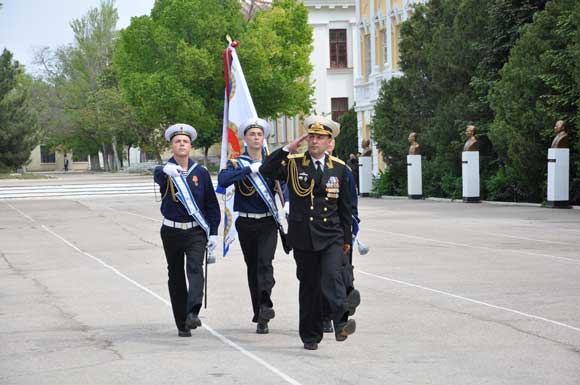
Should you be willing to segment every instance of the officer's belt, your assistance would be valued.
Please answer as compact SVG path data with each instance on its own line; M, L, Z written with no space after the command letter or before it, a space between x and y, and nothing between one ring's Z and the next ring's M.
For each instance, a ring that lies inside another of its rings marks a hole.
M196 221L190 222L178 222L172 221L166 218L164 218L162 223L166 226L184 230L191 229L191 228L199 226L199 225Z
M238 212L238 215L241 217L251 218L255 219L259 219L272 216L272 213L268 212L264 213L252 213L242 212Z

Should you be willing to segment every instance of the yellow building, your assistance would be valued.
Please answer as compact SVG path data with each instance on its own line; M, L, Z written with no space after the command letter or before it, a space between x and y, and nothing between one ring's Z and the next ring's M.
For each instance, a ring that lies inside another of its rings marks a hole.
M43 145L39 145L32 150L29 160L29 162L25 167L27 171L36 172L45 172L64 171L65 154L61 152L52 150L47 146ZM71 152L66 155L68 162L68 171L86 171L90 169L90 164L87 156L74 156Z
M357 40L358 60L355 64L355 99L358 124L358 143L360 149L362 141L372 137L368 126L374 115L374 107L376 103L382 82L391 78L402 75L399 64L399 45L401 25L412 14L413 8L416 4L428 2L426 0L356 0L356 14L358 38ZM377 175L383 164L382 156L378 152L373 142L373 174Z

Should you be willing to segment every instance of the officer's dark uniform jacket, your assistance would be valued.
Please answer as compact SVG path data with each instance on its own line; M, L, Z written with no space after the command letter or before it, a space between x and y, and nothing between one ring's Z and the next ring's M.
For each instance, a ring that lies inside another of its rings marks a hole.
M308 152L300 154L290 154L281 148L273 152L264 162L259 171L265 176L287 181L291 211L288 220L288 242L294 249L318 251L326 248L338 239L344 244L352 245L352 204L346 164L336 157L325 155L323 174L320 181L316 181L316 172L313 160Z
M209 173L204 167L197 165L192 159L188 159L188 170L184 173L189 187L196 202L210 228L210 235L217 235L220 221L220 209ZM177 189L173 184L169 177L164 173L162 166L157 166L154 171L154 180L160 187L160 192L163 197L160 209L163 216L171 221L180 222L190 222L195 221L193 217L189 215L188 211L176 197ZM173 157L167 162L177 164Z
M252 172L249 167L242 167L238 162L236 158L228 161L225 169L221 170L218 176L218 184L223 187L227 187L235 183L236 193L234 199L234 211L263 214L269 212L269 208L261 197L255 190L249 176ZM274 199L275 183L275 179L266 179L269 190ZM253 162L246 151L241 157L251 163Z

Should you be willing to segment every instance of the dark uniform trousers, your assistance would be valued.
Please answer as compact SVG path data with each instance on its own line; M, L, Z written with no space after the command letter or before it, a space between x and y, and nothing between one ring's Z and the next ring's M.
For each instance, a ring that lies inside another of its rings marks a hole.
M341 275L342 279L347 295L354 289L354 275L352 263L352 254L353 248L351 247L348 253L344 253L341 248L340 253L342 255L344 267L341 270ZM329 303L324 297L322 300L322 316L323 320L327 321L331 321L331 309Z
M344 244L351 244L352 208L346 165L338 159L325 156L323 173L315 170L313 161L309 153L291 155L282 149L277 149L267 158L259 170L264 176L281 180L288 180L290 200L290 211L288 219L288 241L294 250L294 256L297 266L297 277L299 281L299 333L303 343L320 342L323 336L322 319L322 297L328 302L330 314L338 330L347 320L348 312L346 293L343 277L348 258L342 250Z
M299 324L299 333L303 342L320 342L323 336L322 319L322 310L323 298L330 308L328 314L335 314L334 323L338 324L345 321L344 316L347 311L345 300L345 289L342 277L345 266L342 248L343 242L338 239L325 249L318 251L294 249L294 256L297 266L297 277L300 281L299 296L300 317Z
M186 316L190 311L197 315L201 308L203 296L204 279L203 272L203 262L207 241L207 237L203 229L199 226L187 230L183 230L170 227L161 226L161 237L167 261L168 277L168 284L173 313L177 328L181 330L185 329L185 322ZM186 262L187 282L184 271L184 257ZM186 283L189 282L189 290Z
M259 309L261 305L272 307L271 294L275 282L272 263L277 245L277 224L272 216L258 219L242 217L238 217L236 221L236 227L245 262L247 267L247 276L254 314L251 322L258 322Z

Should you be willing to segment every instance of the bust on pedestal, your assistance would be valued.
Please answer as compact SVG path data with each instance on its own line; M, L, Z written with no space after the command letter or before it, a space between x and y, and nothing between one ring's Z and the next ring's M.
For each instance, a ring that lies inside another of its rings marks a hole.
M370 194L372 187L372 149L370 143L370 139L364 139L361 144L362 148L362 153L358 160L360 165L359 172L359 179L360 193L362 197L367 196Z
M467 140L464 145L462 156L462 190L463 202L470 203L480 203L480 190L479 167L479 142L476 137L476 127L473 125L468 125L465 133Z
M560 120L555 123L554 131L556 135L552 142L551 147L548 151L548 169L547 192L547 199L546 206L553 208L569 208L569 138L564 121Z
M417 133L411 132L409 135L408 140L410 144L407 157L408 190L408 195L409 199L423 199L422 188L422 170L420 150L420 146L417 142Z

